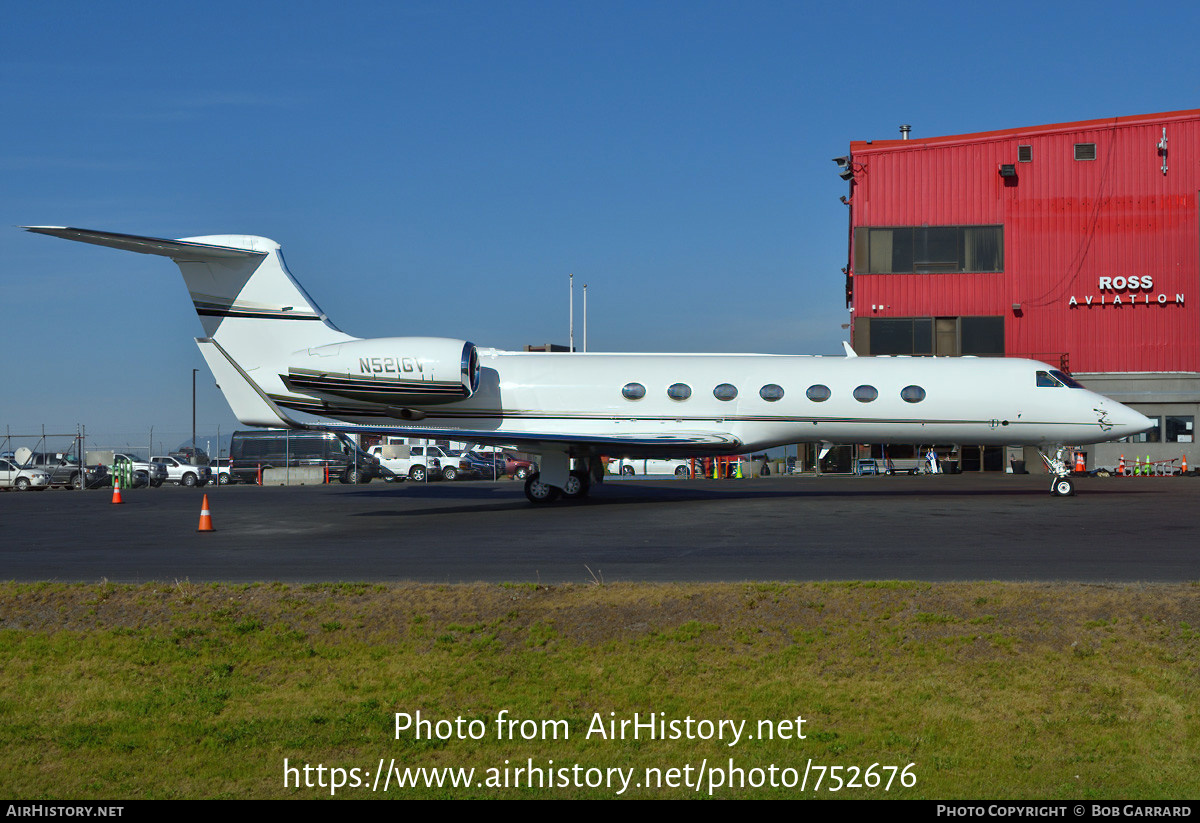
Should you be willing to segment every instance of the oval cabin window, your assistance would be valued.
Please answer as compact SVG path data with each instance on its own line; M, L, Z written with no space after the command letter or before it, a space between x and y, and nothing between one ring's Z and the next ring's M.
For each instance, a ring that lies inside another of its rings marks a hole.
M782 387L776 384L769 384L762 387L759 392L762 399L769 402L774 402L780 400L784 395L784 391Z
M854 398L860 402L866 403L874 401L878 396L878 392L875 387L868 385L859 385L853 392Z
M724 401L731 401L737 397L738 391L736 387L731 384L723 383L714 388L714 396L718 399Z
M918 403L925 399L926 393L922 387L915 385L910 385L901 390L900 395L903 400L910 403Z
M667 396L673 400L680 401L688 399L691 395L692 391L689 385L682 383L674 383L667 390Z
M643 398L646 393L645 387L641 383L632 382L625 385L622 390L622 396L629 400L638 400Z
M807 398L814 402L823 402L829 399L831 395L831 390L826 386L821 384L817 384L809 387L806 393Z

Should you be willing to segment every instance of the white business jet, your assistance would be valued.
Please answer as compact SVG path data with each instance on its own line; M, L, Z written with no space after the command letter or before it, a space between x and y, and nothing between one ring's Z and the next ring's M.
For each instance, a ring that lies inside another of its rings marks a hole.
M540 455L540 472L527 479L524 492L533 503L586 496L591 484L604 478L600 455L659 458L733 454L799 442L852 443L959 443L1037 446L1054 477L1050 492L1067 496L1075 492L1063 459L1063 447L1112 440L1147 430L1153 424L1140 413L1088 390L1061 371L1036 361L999 358L856 357L847 345L846 357L720 354L519 353L479 347L464 340L427 337L354 338L336 327L287 270L277 242L257 236L223 235L172 240L62 227L23 227L32 232L173 259L180 267L206 335L196 341L237 419L249 426L395 435L517 445ZM315 424L294 419L288 412L303 412L340 422Z

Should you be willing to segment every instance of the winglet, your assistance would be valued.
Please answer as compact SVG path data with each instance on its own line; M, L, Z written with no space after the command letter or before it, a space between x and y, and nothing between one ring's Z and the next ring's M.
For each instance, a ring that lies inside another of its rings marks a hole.
M849 358L859 357L854 351L849 342L845 341L842 341L843 346L845 351L845 356Z

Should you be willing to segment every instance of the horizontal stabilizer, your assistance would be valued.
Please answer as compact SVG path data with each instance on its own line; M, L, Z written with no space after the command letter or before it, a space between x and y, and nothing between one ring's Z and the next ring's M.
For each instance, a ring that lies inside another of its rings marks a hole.
M263 258L268 252L249 249L192 242L65 227L29 226L23 228L28 231L122 250L168 257L178 261L198 261L237 258Z
M245 425L273 428L297 428L300 424L289 417L274 404L242 369L235 363L218 343L211 339L197 338L197 343L218 385L238 420Z

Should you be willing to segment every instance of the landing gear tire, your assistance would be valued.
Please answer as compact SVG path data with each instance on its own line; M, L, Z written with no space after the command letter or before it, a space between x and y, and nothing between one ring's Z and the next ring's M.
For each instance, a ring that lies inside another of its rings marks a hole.
M555 501L563 491L557 487L546 484L540 482L540 472L529 474L525 481L524 491L527 498L533 504L546 504Z
M1073 483L1070 478L1062 477L1054 479L1051 488L1051 494L1055 496L1074 496L1075 492Z
M577 470L570 472L566 486L563 490L565 498L574 500L586 498L590 490L590 480L586 472Z

